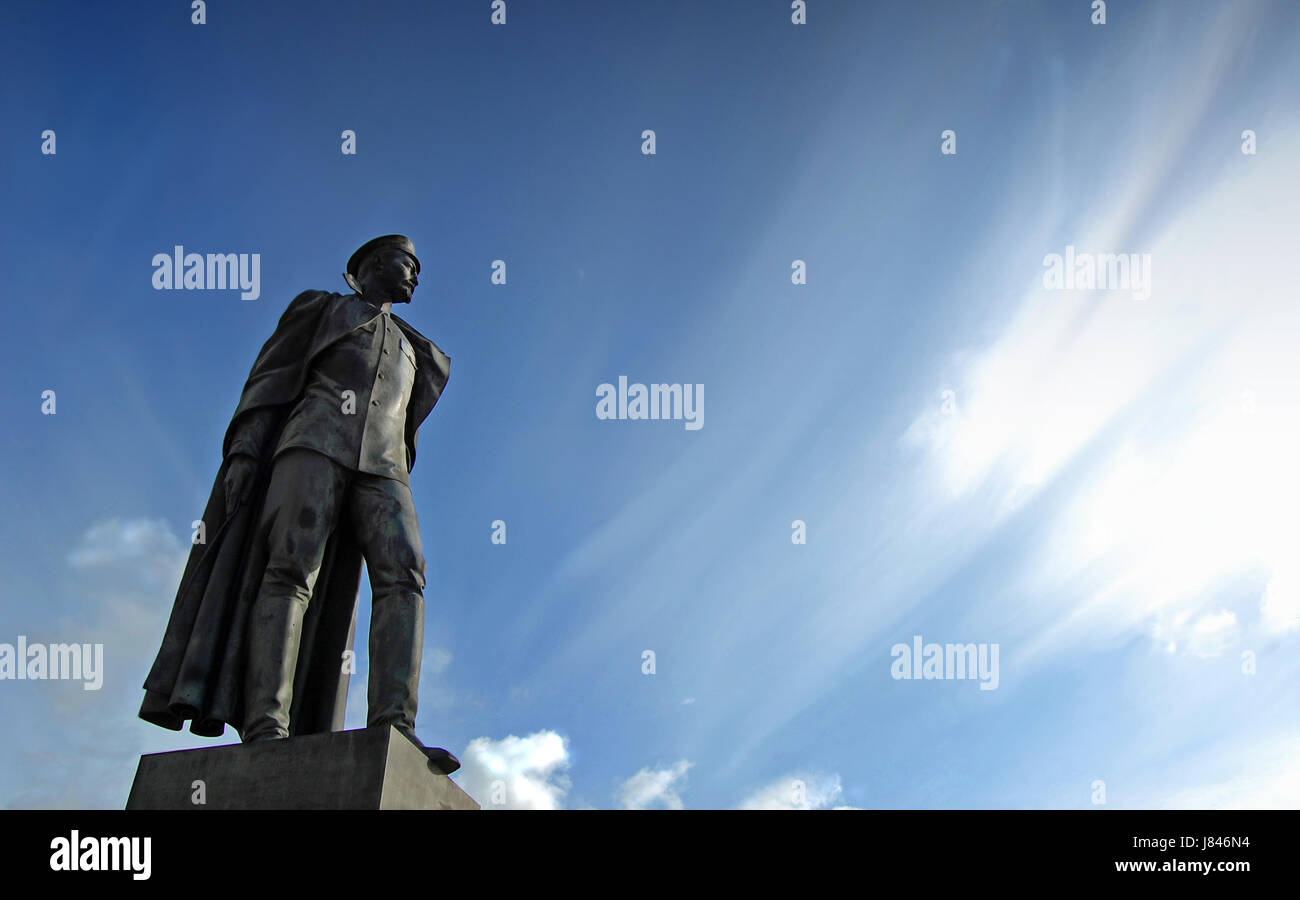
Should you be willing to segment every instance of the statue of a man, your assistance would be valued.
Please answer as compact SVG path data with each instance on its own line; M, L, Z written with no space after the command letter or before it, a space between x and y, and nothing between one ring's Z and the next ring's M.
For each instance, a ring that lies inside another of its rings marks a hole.
M230 723L245 742L342 729L362 559L369 573L373 602L369 640L368 726L392 725L423 746L413 735L423 638L424 557L408 477L415 458L417 429L435 405L449 377L449 359L436 345L390 311L392 304L410 302L420 268L411 240L389 235L367 242L350 257L345 278L356 293L303 292L291 302L254 364L225 437L221 467L192 549L157 659L144 684L146 695L139 714L148 721L178 731L188 719L195 734L218 737ZM452 753L425 747L433 766L449 774L460 766Z

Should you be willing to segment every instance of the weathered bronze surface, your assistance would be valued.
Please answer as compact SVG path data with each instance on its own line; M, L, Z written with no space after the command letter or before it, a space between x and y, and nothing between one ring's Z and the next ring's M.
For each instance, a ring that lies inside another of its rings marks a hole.
M166 728L216 736L232 724L245 742L342 729L361 563L364 558L372 587L367 726L392 725L413 738L423 634L425 563L408 477L415 460L417 430L440 397L449 377L449 357L391 310L392 304L410 302L420 267L409 238L391 234L366 243L349 259L346 277L355 293L303 292L290 304L254 364L225 437L222 464L204 514L206 541L193 546L157 659L146 680L140 717ZM458 765L451 754L428 747L430 758L447 772Z

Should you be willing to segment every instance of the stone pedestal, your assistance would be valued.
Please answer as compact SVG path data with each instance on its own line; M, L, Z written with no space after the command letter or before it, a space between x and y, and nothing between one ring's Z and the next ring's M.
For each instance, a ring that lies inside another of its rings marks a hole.
M405 809L409 810L480 809L479 805L444 774L431 768L422 750L391 726L300 736L285 739L143 755L139 764L126 809L343 810ZM205 803L194 802L201 795Z

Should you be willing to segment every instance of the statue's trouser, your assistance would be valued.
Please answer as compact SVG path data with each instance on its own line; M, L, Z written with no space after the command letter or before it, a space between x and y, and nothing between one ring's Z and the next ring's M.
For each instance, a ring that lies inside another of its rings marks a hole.
M306 449L289 449L278 456L274 463L259 534L267 543L267 567L249 622L244 692L246 718L240 735L244 741L288 736L294 680L303 622L330 534L343 522L352 528L366 562L373 598L369 641L368 726L387 724L414 730L423 637L423 597L425 565L410 487L393 479L351 471L322 454Z

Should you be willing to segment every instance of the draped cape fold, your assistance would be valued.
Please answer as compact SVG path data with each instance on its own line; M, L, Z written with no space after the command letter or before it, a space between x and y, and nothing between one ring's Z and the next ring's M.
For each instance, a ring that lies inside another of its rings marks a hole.
M180 730L188 719L193 734L219 737L228 723L238 730L243 725L243 679L249 611L258 594L266 562L265 548L257 537L279 433L306 386L314 359L336 341L380 314L378 309L355 295L306 290L291 302L255 361L223 441L223 459L202 517L208 534L190 552L158 655L144 683L145 695L139 717L170 730ZM344 518L331 536L304 621L290 717L290 734L342 730L349 679L343 659L352 644L362 560L359 546ZM449 357L401 318L391 316L410 343L418 363L404 427L409 469L415 462L417 430L436 404L449 378ZM270 432L248 497L227 509L223 485L230 461L229 450L246 413L267 408L274 410Z

